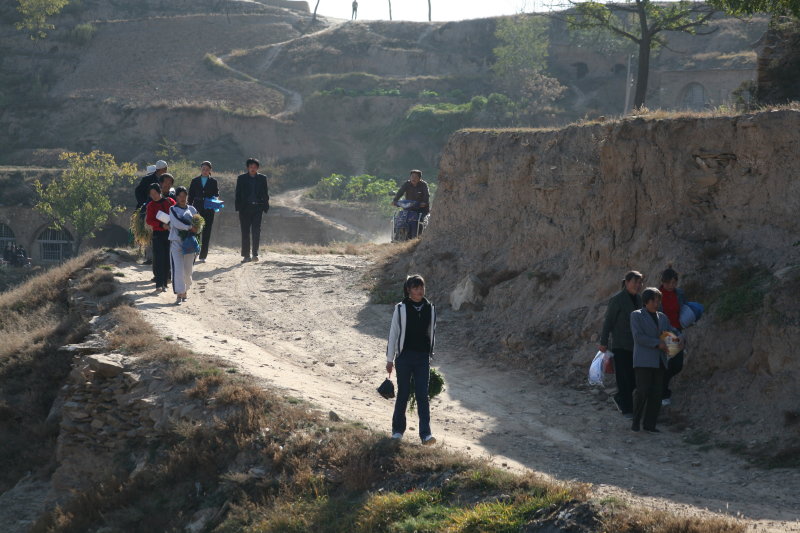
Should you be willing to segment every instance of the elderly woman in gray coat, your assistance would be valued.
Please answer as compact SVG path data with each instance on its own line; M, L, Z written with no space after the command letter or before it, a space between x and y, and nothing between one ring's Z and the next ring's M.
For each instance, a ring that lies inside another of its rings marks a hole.
M630 322L634 343L633 362L636 384L636 388L633 395L634 415L631 430L640 431L640 422L646 432L657 433L656 424L661 405L661 397L665 370L668 364L668 349L665 342L660 337L663 332L668 331L680 337L682 346L684 341L679 331L671 325L667 315L658 311L662 298L661 292L655 288L646 288L642 294L643 308L630 314Z

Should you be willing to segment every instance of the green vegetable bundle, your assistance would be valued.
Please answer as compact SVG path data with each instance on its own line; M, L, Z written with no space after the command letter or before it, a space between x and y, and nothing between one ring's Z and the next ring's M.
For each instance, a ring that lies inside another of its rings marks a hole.
M131 217L130 225L130 229L133 235L135 244L142 248L143 248L150 244L152 237L152 229L145 221L145 213L138 209L137 208Z
M195 231L192 235L198 236L201 234L205 224L204 218L200 214L196 214L192 216L191 224ZM188 230L179 230L179 235L183 240L192 233Z
M428 395L429 399L432 399L445 390L445 381L443 375L435 368L431 367L429 376ZM415 390L413 377L412 375L411 385L410 402L409 400L408 408L409 412L413 412L416 407L416 403Z

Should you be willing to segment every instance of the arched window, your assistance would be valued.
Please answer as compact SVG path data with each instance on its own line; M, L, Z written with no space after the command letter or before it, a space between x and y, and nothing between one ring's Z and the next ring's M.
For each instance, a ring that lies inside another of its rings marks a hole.
M571 65L576 69L576 79L582 79L588 74L589 70L588 65L583 62L576 62Z
M693 82L685 86L681 93L680 97L679 106L686 109L700 110L703 109L706 103L705 90L701 84Z
M5 246L9 244L15 244L16 241L15 236L11 228L7 225L3 223L0 223L0 249L5 249Z
M73 239L68 231L54 228L48 228L41 232L37 240L40 248L42 262L60 262L72 257L72 247Z

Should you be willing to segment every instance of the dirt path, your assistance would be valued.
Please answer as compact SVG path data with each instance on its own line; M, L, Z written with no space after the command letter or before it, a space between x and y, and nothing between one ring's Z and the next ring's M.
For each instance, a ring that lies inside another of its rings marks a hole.
M651 507L691 514L719 512L752 519L752 531L800 531L800 470L760 470L721 450L702 451L683 442L680 434L665 432L658 435L634 434L627 429L629 423L596 394L539 384L521 372L499 368L465 349L458 313L441 308L435 363L447 379L447 392L432 402L433 432L444 446L491 458L498 464L515 470L527 468L560 478L592 483L598 497L612 497ZM161 332L189 345L196 351L220 356L241 366L242 370L285 390L287 394L310 401L324 411L333 410L345 418L360 421L375 430L389 433L392 404L374 391L384 376L385 337L392 307L368 304L366 293L357 289L369 260L352 256L304 256L265 254L261 262L241 265L235 253L211 252L207 263L197 266L189 303L174 307L172 294L156 295L152 290L150 268L124 264L126 290L137 306ZM416 426L411 418L406 440L416 442Z

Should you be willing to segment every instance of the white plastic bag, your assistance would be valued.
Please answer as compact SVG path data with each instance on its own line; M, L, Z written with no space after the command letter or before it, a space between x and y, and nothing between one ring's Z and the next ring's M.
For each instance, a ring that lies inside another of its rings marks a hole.
M603 385L603 365L606 355L603 351L598 351L594 357L589 370L589 385Z

